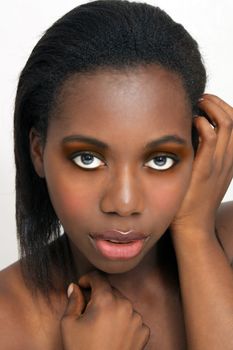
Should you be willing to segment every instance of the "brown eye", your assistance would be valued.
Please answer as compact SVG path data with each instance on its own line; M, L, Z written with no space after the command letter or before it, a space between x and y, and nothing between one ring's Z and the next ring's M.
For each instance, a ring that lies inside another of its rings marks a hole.
M77 154L76 155L72 157L72 161L77 165L82 168L87 169L94 169L99 167L99 166L104 164L105 163L96 156L90 153L84 152L81 153Z

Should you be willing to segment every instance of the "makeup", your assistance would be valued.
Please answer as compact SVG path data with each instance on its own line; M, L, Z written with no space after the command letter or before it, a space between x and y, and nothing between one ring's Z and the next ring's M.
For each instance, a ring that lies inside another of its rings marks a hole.
M142 250L145 243L146 239L142 240L132 241L128 243L114 243L110 241L100 240L93 240L92 238L92 242L95 248L105 257L111 260L118 260L116 259L124 260L132 258L138 255Z
M112 260L121 259L123 260L132 258L138 255L142 250L146 241L148 240L150 235L132 230L126 231L114 230L110 230L112 231L108 231L101 233L93 233L89 235L92 243L96 250L100 253L105 257Z

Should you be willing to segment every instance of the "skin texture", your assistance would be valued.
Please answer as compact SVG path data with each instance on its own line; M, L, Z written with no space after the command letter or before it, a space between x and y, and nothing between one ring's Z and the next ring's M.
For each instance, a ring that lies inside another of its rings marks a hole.
M200 105L208 114L215 126L213 129L205 118L197 118L196 124L202 139L194 164L190 186L186 194L181 207L172 223L173 242L175 247L179 270L185 321L189 349L231 349L233 345L233 280L232 271L216 237L215 226L216 212L233 176L233 109L216 96L205 95ZM206 338L205 330L213 330ZM195 257L195 264L191 260ZM196 252L190 257L192 251Z
M232 349L233 302L232 298L233 284L230 264L233 259L232 218L232 204L224 205L216 212L232 177L232 108L213 95L205 95L200 106L218 126L214 131L205 118L195 118L195 123L199 131L201 142L195 160L191 142L191 112L181 81L175 74L154 66L139 69L125 72L104 71L92 75L74 78L66 84L48 130L47 143L43 145L36 131L32 130L30 136L32 161L39 176L46 178L52 202L69 238L78 273L76 285L68 301L66 295L52 296L54 312L49 309L40 294L33 300L24 284L17 264L0 274L0 288L2 316L1 326L7 318L8 325L0 329L0 336L5 349L48 349L83 350L95 344L95 349L109 349L109 344L117 349L173 350L177 349L200 350ZM123 261L111 261L98 254L89 242L88 233L94 231L104 231L110 228L126 230L133 228L152 235L138 257ZM172 236L178 263L182 302L168 278L161 273L157 263L156 243L170 224L172 231ZM85 171L77 165L77 157L70 157L79 151L93 152L101 157L100 167L95 170ZM179 161L175 166L163 171L150 169L151 159L161 153L178 155ZM64 138L78 134L94 137L108 144L110 149L104 151L90 145L74 141L61 142ZM171 142L154 147L149 153L143 150L145 145L152 140L157 140L166 135L177 135L185 141L185 145ZM217 226L224 251L217 240L214 230L215 221ZM14 331L16 344L9 343L9 336ZM89 272L97 269L104 272Z
M111 274L127 272L136 267L141 269L141 275L145 276L142 265L152 266L155 254L151 249L168 227L181 203L190 181L193 157L191 138L191 112L181 82L175 75L157 67L152 66L146 69L142 68L132 72L101 72L93 76L75 79L65 88L57 113L50 123L45 147L34 156L37 172L46 178L52 203L69 237L74 254L77 259L77 265L81 275L94 267ZM91 243L88 234L92 232L102 232L113 228L125 231L134 229L151 235L142 253L137 257L127 261L110 261L96 252ZM101 160L98 169L86 171L75 164L77 157L72 161L72 155L81 151L95 152ZM167 171L152 170L152 158L161 154L174 155L181 160ZM144 150L146 144L153 140L157 140L168 135L174 135L184 140L185 145L175 142L170 142L153 148L149 151ZM109 145L107 151L74 140L76 134L96 138ZM38 143L38 137L31 135L33 145ZM78 259L82 259L82 266L78 266ZM70 136L73 140L62 141ZM151 167L145 165L150 161Z

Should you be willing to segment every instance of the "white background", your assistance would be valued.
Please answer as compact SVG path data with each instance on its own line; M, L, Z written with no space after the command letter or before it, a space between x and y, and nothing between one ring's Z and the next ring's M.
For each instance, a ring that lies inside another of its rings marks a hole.
M15 195L14 186L13 137L13 105L18 76L26 61L32 49L44 31L56 20L74 7L87 1L59 0L42 0L38 1L24 0L9 0L0 2L0 43L1 47L0 82L0 229L0 270L17 259L17 246L14 213L14 199ZM207 91L218 95L229 103L233 105L233 14L233 0L223 0L219 1L209 0L156 0L158 1L144 1L161 7L178 22L182 23L198 42L207 68L208 76L208 82ZM233 182L223 200L233 200Z

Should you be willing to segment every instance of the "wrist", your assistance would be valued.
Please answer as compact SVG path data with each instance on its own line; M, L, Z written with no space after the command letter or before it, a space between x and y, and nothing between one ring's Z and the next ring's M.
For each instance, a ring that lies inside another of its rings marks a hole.
M217 241L217 240L214 227L205 227L196 227L192 228L188 227L188 228L183 227L183 228L178 230L176 229L171 229L171 235L173 243L176 248L177 245L182 246L186 248L195 249L195 247L198 247L207 245L218 242Z
M191 213L187 213L176 216L174 220L171 225L172 233L173 235L177 236L192 235L195 231L195 236L211 235L215 235L215 221L216 213L212 210L209 209L208 211L204 208L197 210L193 210Z

